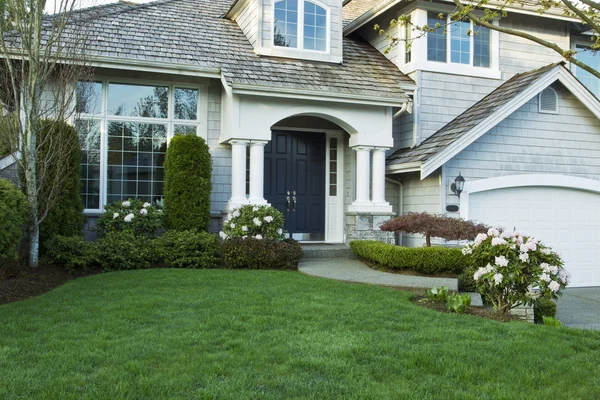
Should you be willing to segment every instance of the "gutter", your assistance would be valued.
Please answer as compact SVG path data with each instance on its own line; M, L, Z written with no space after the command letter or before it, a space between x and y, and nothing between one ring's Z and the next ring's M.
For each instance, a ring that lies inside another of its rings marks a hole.
M409 162L411 163L407 163L392 165L390 165L386 167L386 173L400 173L415 172L419 172L421 171L422 163L420 162Z

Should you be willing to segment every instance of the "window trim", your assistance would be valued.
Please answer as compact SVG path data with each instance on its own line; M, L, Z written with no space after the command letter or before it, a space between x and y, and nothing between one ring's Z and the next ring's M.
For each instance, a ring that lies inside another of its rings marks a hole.
M107 203L107 195L108 145L108 122L127 122L165 125L167 132L167 148L174 134L174 125L196 125L196 135L208 141L208 83L202 83L194 84L174 81L139 79L126 79L115 77L98 77L94 82L102 83L100 114L89 114L81 113L75 116L74 119L85 120L100 120L100 166L99 209L84 209L84 215L98 215L104 213L104 208ZM117 84L163 86L169 87L169 105L167 118L154 118L131 116L116 116L108 114L108 91L110 83ZM198 90L197 115L197 120L182 120L174 118L175 106L174 96L175 88L192 89Z
M298 0L298 23L297 21L298 28L297 34L298 42L298 47L293 48L275 45L275 2L284 0L272 0L271 6L272 31L270 44L273 49L285 53L305 52L315 54L321 55L330 53L331 35L331 7L328 6L316 0ZM304 16L305 2L308 1L322 8L326 11L326 49L323 51L320 50L304 49Z
M578 51L577 46L582 46L587 48L591 48L590 42L580 37L571 38L570 46L571 50ZM600 97L600 81L599 84L599 89L598 93L594 93L592 89L587 87L577 76L577 72L581 69L578 66L570 62L569 63L569 69L574 76L589 92L593 94L597 97ZM598 55L600 58L600 49ZM588 72L582 69L584 72Z

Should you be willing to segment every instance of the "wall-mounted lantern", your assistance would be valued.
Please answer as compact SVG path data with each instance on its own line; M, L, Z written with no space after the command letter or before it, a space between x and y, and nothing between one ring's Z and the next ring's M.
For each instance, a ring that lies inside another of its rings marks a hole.
M461 194L464 188L465 180L462 176L460 172L459 171L459 175L455 178L454 182L451 186L450 189L451 187L452 192L460 198L460 194Z

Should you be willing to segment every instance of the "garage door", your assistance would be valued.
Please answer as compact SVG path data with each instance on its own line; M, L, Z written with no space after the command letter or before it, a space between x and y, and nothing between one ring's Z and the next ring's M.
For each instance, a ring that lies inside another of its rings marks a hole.
M515 229L527 235L532 235L551 246L560 253L572 277L570 287L600 286L600 194L576 189L557 187L515 187L473 193L469 194L469 218L491 225L500 226L511 230Z

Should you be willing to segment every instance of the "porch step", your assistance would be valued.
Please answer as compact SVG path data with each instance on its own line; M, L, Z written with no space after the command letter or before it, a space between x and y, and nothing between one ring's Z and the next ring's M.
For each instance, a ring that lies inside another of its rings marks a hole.
M349 246L344 244L302 244L302 248L304 253L303 259L325 259L348 258L355 258Z

